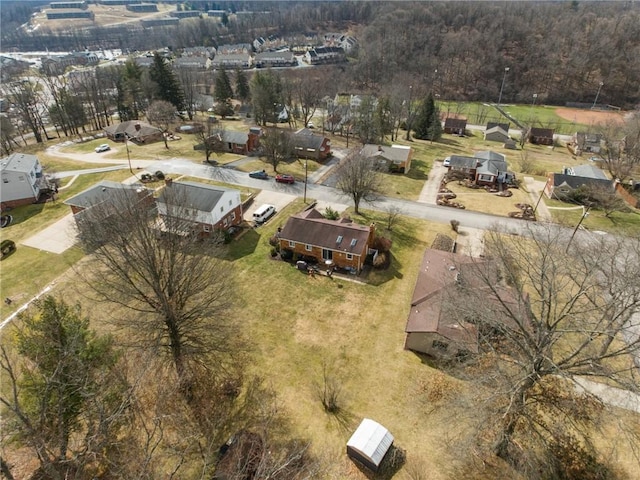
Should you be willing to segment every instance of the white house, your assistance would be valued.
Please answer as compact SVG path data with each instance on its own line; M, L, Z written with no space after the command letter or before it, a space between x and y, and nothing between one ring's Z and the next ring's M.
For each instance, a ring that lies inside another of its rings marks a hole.
M0 160L0 169L2 180L0 187L0 200L3 208L9 207L11 208L37 202L42 191L49 188L49 184L43 173L42 166L36 156L28 154L14 153Z
M190 225L192 231L202 237L207 237L217 230L225 230L242 222L242 204L240 194L238 190L194 182L174 182L170 179L166 179L166 185L157 200L158 213L163 217L174 217Z

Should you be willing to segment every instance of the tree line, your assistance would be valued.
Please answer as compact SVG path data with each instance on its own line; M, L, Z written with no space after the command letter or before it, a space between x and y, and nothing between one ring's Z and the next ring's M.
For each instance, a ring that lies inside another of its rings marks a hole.
M3 29L3 46L27 50L105 48L120 48L125 51L154 49L167 46L176 50L189 46L244 42L252 42L257 36L278 35L291 41L309 34L338 29L349 30L361 40L358 58L348 69L353 89L373 90L412 78L411 84L421 82L443 98L496 102L505 69L510 68L504 86L503 99L508 102L530 103L535 93L540 103L563 104L567 101L593 103L600 81L603 85L599 98L602 103L626 108L640 101L638 85L640 74L637 59L640 47L640 8L634 3L576 3L549 3L519 2L515 4L492 3L396 2L392 5L366 2L335 2L295 4L275 3L257 5L243 4L242 9L256 8L261 14L241 16L224 25L209 17L182 22L178 26L146 29L132 25L96 28L62 33L49 31L45 25L33 34L18 28ZM219 7L230 6L220 2Z

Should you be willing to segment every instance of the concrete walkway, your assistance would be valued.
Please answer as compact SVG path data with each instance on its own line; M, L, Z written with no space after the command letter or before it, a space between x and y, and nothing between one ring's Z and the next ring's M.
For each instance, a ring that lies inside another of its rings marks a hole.
M436 204L437 194L439 190L441 182L448 169L443 166L442 162L434 161L427 180L424 185L417 201L423 203Z

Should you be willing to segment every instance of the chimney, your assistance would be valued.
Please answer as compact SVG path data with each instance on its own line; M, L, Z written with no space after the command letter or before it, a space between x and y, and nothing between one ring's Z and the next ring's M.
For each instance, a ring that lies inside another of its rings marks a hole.
M171 186L172 184L172 178L168 177L166 178L165 179L165 185L167 186Z
M383 150L381 145L378 145L378 151L382 151Z
M136 123L134 126L136 131L140 131L141 129L141 127L139 123Z

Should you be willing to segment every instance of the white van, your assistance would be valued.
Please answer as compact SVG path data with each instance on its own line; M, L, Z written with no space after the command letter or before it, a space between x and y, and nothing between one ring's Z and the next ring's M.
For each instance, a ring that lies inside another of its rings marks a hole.
M274 205L264 204L259 207L253 214L253 218L256 224L262 224L277 212Z

